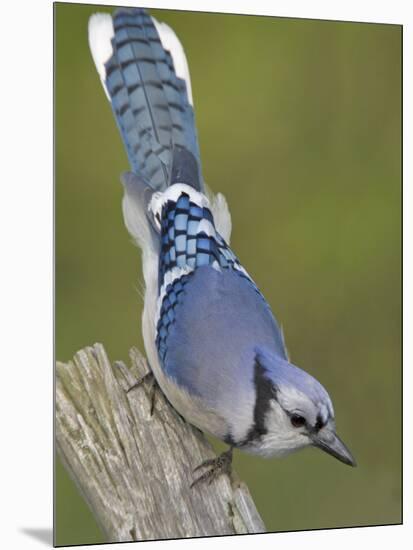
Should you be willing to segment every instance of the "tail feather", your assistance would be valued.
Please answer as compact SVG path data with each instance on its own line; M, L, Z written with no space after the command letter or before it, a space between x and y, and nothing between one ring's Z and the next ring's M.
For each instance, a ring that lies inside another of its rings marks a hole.
M163 190L174 181L172 177L174 150L181 147L194 157L197 174L193 186L203 190L199 150L195 125L188 68L182 47L172 30L164 24L158 23L142 9L121 8L112 15L96 14L91 17L89 24L89 41L95 63L109 99L125 145L132 170L156 190Z

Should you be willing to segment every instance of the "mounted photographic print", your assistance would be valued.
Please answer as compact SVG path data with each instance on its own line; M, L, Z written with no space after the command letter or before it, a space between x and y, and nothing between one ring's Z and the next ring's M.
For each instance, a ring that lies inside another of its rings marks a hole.
M125 7L55 3L56 382L55 543L59 546L126 541L140 541L395 524L401 520L401 25L299 19Z

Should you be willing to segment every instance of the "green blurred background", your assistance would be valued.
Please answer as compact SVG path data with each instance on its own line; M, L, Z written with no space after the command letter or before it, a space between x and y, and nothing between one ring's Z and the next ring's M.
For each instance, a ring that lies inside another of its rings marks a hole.
M236 452L235 468L248 485L269 531L396 523L401 521L401 48L401 26L151 10L151 14L172 26L184 45L190 67L204 175L212 190L223 192L229 202L233 223L232 247L259 286L282 323L292 360L319 378L333 396L339 433L353 451L360 465L353 470L317 450L308 450L281 460L264 460ZM83 346L103 341L112 359L127 359L130 346L143 348L140 323L142 301L137 290L141 276L140 254L132 243L122 221L120 173L128 168L127 157L88 49L87 21L96 10L110 12L112 8L58 3L55 7L56 82L56 358L65 361ZM100 542L104 540L91 514L61 465L57 460L56 495L58 545Z

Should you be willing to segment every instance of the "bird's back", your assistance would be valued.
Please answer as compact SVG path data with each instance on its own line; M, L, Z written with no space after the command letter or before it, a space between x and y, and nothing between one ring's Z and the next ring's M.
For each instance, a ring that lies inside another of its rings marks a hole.
M216 229L207 197L185 185L177 184L152 201L150 208L158 222L162 245L159 262L159 293L156 329L156 344L162 367L167 379L201 400L199 404L225 418L242 418L235 425L241 430L251 425L253 411L255 399L253 366L256 349L262 347L282 357L286 356L281 332L264 297L232 251Z
M207 397L210 402L214 402L222 391L228 397L237 390L237 385L252 382L253 374L250 368L254 363L255 347L264 347L284 358L285 353L280 331L268 305L253 283L234 269L217 270L210 266L202 266L170 285L163 303L159 327L163 334L158 340L165 371L193 393ZM173 306L171 297L172 293L176 298Z

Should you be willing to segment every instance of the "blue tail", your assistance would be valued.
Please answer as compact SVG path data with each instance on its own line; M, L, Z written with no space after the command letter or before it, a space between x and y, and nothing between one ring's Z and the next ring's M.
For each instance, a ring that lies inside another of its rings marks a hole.
M152 19L142 8L123 8L115 11L113 18L114 35L111 41L113 51L111 57L104 63L106 74L105 85L111 100L112 108L123 138L132 170L155 190L163 190L169 185L178 181L187 183L199 190L203 190L200 158L193 109L188 99L188 93L184 79L177 77L171 53L164 48Z

